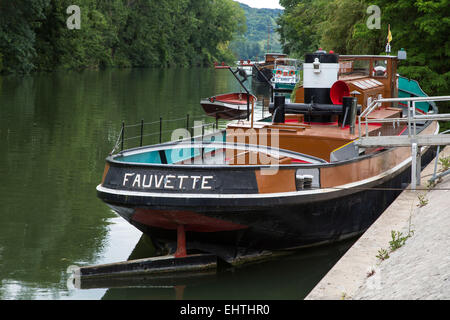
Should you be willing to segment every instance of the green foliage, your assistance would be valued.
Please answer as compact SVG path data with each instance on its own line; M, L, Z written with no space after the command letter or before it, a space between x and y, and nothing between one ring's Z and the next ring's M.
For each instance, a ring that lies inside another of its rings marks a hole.
M391 28L393 36L392 48L394 52L402 47L408 50L408 60L404 62L399 70L404 76L420 80L421 85L425 92L434 95L443 95L448 94L450 75L450 43L448 35L450 32L450 8L448 0L437 0L433 1L427 0L400 0L396 1L390 0L378 0L377 3L382 9L383 14L382 19L391 23Z
M418 195L419 204L416 206L421 207L423 207L427 205L429 201L430 200L426 199L426 195L424 194L422 195Z
M48 6L49 0L38 0L34 1L18 0L8 0L0 2L0 52L2 52L3 70L10 73L26 73L34 68L33 60L36 55L36 51L34 47L35 39L34 29L40 25L41 21L44 17L44 9Z
M157 67L203 65L208 65L217 60L230 62L235 59L227 46L235 35L245 32L245 17L243 11L235 1L227 0L80 0L75 3L81 8L81 30L69 30L66 25L66 21L69 16L66 11L68 6L75 4L70 0L37 0L32 2L23 0L7 0L0 2L0 72L9 73L27 73L34 70L52 71L56 68L78 69L114 66L121 67Z
M444 172L450 169L450 156L448 157L443 157L439 158L439 163L441 166L440 172Z
M393 38L391 45L393 54L404 47L408 53L408 59L401 62L398 71L402 75L419 81L424 91L430 95L447 95L450 88L450 43L448 35L450 34L450 5L448 0L292 0L280 0L280 4L285 7L285 11L278 21L280 25L279 31L284 50L291 55L303 57L304 53L314 51L321 46L328 50L333 50L340 54L379 54L384 53L389 24ZM369 5L377 5L381 10L381 29L369 29L366 24L369 15L366 11ZM443 105L443 113L448 106Z
M408 238L412 236L411 231L408 235L404 236L403 237L403 233L398 231L391 231L391 235L392 239L389 243L391 252L392 252L403 246Z
M384 250L383 248L378 250L378 254L376 256L378 259L382 261L388 259L389 257L389 253L385 248Z
M294 87L294 89L293 89L290 97L290 101L295 102L296 98L296 94L299 87L303 86L303 74L304 73L300 72L300 78L299 80Z
M392 240L390 241L389 242L389 251L383 248L382 248L378 250L378 254L375 256L381 261L383 261L389 258L390 256L389 254L393 252L401 247L405 244L407 239L411 237L414 233L414 231L410 230L407 235L404 236L402 232L392 230L391 232L391 236Z
M252 60L261 59L267 51L276 52L281 52L282 50L278 35L276 32L277 26L277 20L283 11L279 9L262 9L252 8L244 4L238 3L245 13L246 23L246 32L241 36L230 43L230 47L237 59ZM270 29L270 36L269 33L269 27Z
M285 13L278 19L279 27L278 31L280 35L283 50L291 55L301 58L305 53L317 50L320 40L320 23L324 21L325 15L324 9L329 2L325 0L307 0L303 1L287 0L280 0L280 5L285 7Z

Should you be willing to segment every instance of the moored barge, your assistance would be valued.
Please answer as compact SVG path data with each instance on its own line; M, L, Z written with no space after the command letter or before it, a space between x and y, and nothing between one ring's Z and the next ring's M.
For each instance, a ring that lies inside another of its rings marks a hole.
M305 56L303 85L297 90L295 102L287 104L278 96L270 107L274 117L258 121L236 121L229 124L226 129L206 136L190 137L161 144L125 150L108 157L102 181L97 190L98 197L125 219L151 237L157 247L166 248L177 256L183 256L188 251L197 250L214 253L226 260L232 260L241 255L266 250L284 250L329 243L361 234L372 224L410 181L411 147L383 148L358 148L355 144L360 134L371 136L409 134L405 123L387 123L381 120L402 117L403 109L397 105L380 105L370 116L371 120L380 119L380 123L373 123L358 131L355 114L364 110L380 97L395 97L398 91L396 70L397 56L343 56L318 52ZM418 134L438 134L439 127L437 121L427 121L417 126ZM379 75L371 70L379 59L385 63L385 71ZM426 164L432 157L431 148L422 148L422 163Z

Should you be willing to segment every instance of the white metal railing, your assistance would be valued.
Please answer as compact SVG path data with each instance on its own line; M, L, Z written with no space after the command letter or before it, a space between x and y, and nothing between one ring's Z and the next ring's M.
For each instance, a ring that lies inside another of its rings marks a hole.
M400 122L408 122L408 137L411 137L411 132L414 138L416 135L416 122L427 120L450 120L450 114L438 114L416 115L416 102L441 101L450 101L450 96L433 96L431 97L422 97L388 98L374 99L369 105L358 117L359 138L362 138L361 124L364 120L365 128L365 136L368 137L368 127L369 123L374 123L387 122L391 123ZM370 119L367 117L383 103L387 103L388 102L407 102L407 116L403 118Z
M375 122L380 123L391 123L408 122L408 145L411 145L412 162L411 167L411 189L415 191L416 185L420 185L421 171L420 144L417 140L416 123L420 121L433 120L450 120L450 114L434 114L418 115L415 111L417 102L438 101L450 101L450 96L435 96L431 97L421 97L399 98L383 98L375 100L362 112L358 119L359 137L360 145L364 145L361 141L370 139L368 136L368 125ZM382 103L386 103L387 102L407 102L407 116L402 118L369 119L368 116L372 112ZM449 144L450 140L437 139L426 145L441 145L443 142ZM362 138L361 124L363 120L365 124L365 138ZM393 145L392 141L388 142L385 138L382 142L377 142L378 144Z

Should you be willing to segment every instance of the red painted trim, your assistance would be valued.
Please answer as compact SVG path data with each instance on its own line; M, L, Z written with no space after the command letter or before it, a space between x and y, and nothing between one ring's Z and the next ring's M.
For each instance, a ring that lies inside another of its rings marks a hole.
M407 126L397 135L401 135L406 131L408 127Z
M336 122L330 122L324 123L318 122L320 123L314 122L309 122L305 121L306 124L313 125L327 125L331 126L334 125L338 125L338 124L337 120Z
M291 163L303 163L310 164L311 162L304 161L299 159L293 159L292 158Z
M141 208L136 210L135 214L133 215L132 220L145 225L152 227L174 230L178 230L179 225L183 225L184 231L205 232L213 232L238 230L248 228L248 226L242 225L228 221L210 217L191 211L174 211L154 210Z

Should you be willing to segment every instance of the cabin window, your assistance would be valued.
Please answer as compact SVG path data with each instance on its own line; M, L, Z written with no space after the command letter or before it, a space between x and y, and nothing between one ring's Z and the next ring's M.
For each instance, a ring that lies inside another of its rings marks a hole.
M348 74L352 72L353 68L353 61L349 60L350 61L346 61L344 60L339 62L339 73L342 74Z
M370 61L368 60L358 60L348 61L342 60L344 61L340 61L340 66L339 64L340 70L340 75L353 76L361 76L365 77L370 76Z
M374 60L373 63L372 76L375 77L387 78L387 60Z

